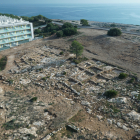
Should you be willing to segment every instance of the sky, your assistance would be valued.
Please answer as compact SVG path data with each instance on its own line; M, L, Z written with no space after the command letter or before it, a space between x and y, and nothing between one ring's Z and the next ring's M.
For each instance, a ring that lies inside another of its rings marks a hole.
M66 4L70 3L74 4L75 3L79 4L81 3L85 3L87 4L94 3L92 4L97 3L101 3L99 4L103 3L101 4L108 3L131 3L135 4L136 3L140 3L140 0L0 0L0 4L23 4L21 3L27 4L31 3L34 4L38 3L40 4L44 4L42 3L47 4L47 3L50 4L58 4L58 3L60 4L65 3L63 4L68 3Z

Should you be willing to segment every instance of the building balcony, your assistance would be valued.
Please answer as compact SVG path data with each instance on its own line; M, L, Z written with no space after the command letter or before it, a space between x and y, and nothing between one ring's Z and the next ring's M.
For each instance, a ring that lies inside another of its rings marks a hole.
M17 42L23 40L29 39L33 37L29 36L23 36L25 37L22 36L17 38L11 38L9 41L8 39L6 40L0 41L0 45L10 43Z
M20 31L28 29L32 29L31 28L27 26L28 27L22 26L24 27L16 27L4 29L4 28L1 29L0 27L0 34L3 33L7 33L16 31Z
M23 35L30 34L31 34L31 31L24 31L21 33L16 32L18 33L10 33L9 35L5 34L0 34L0 39L9 38Z

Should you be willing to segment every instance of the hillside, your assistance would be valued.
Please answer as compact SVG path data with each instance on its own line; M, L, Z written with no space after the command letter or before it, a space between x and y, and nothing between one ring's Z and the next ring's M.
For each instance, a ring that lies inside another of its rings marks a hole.
M7 139L11 140L15 139L32 140L30 139L43 140L74 140L105 139L124 140L139 139L140 131L140 85L139 81L140 75L140 50L139 45L140 37L138 36L124 34L119 37L108 37L105 31L90 29L79 29L80 34L71 37L57 38L55 35L47 38L37 40L0 52L0 58L5 55L7 58L7 64L5 70L0 72L0 119L1 121L0 136L3 140ZM84 51L83 55L89 59L76 65L69 58L73 56L68 51L69 47L74 39L80 42L84 47ZM118 95L112 98L107 98L104 93L110 90L116 90ZM127 76L123 79L119 78L120 73L125 73ZM59 55L62 50L65 55Z

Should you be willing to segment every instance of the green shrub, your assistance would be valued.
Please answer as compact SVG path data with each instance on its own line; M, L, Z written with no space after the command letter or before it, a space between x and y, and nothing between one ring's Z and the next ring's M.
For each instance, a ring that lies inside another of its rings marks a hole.
M4 56L0 59L0 71L5 69L5 67L7 62L7 58L8 57Z
M104 94L104 96L106 96L108 98L112 98L117 96L118 94L118 92L114 90L108 90L110 91L106 91Z
M57 37L62 37L63 35L63 31L59 31L56 33Z
M77 33L77 29L73 27L71 28L67 28L63 29L63 33L65 36L69 36L74 35Z
M48 109L44 109L44 112L48 112Z
M70 60L76 64L78 64L84 61L87 61L89 59L85 57L80 57L76 59L70 58Z
M25 124L15 123L16 120L14 119L8 122L4 123L2 127L3 127L7 130L14 130L19 128L23 126Z
M37 97L33 97L33 98L29 100L32 102L33 102L37 101Z
M122 33L120 29L116 28L113 28L109 30L107 34L107 35L112 36L120 36Z
M89 25L87 20L83 19L81 19L80 22L83 26L88 26Z
M129 76L125 73L120 73L119 77L117 78L122 79L128 78L126 77Z
M59 54L59 55L63 55L64 53L62 50Z
M63 75L66 75L66 72L64 70Z
M46 81L46 77L43 77L42 80Z
M135 78L131 78L128 82L128 83L132 83L135 82Z
M8 85L11 85L13 84L13 81L14 80L10 79L6 81L10 84Z

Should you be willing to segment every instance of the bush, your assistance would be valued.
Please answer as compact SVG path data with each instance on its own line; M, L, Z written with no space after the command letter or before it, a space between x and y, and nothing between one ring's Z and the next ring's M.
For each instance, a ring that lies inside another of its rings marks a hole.
M29 100L32 102L33 102L37 101L37 97L33 97L33 98Z
M106 96L108 98L112 98L117 96L118 92L114 90L108 90L110 91L106 91L104 94L104 96Z
M62 37L63 35L63 31L59 31L56 33L57 37Z
M89 25L87 20L83 19L81 19L80 22L83 26L88 26Z
M7 82L10 84L8 85L12 85L13 84L13 80L12 79L8 79Z
M46 77L43 77L42 80L46 81Z
M128 81L128 83L132 83L135 82L135 78L134 77L132 78Z
M63 75L66 75L66 72L64 70Z
M71 58L68 60L70 60L76 64L78 64L84 61L87 61L89 59L85 57L80 57L76 59Z
M2 127L3 127L7 130L12 130L19 129L17 128L23 127L24 124L16 123L14 122L17 120L14 119L8 122L4 123Z
M59 54L59 55L63 55L64 53L62 50Z
M7 58L8 57L4 56L0 59L0 71L5 69L5 67L7 62Z
M64 35L69 36L73 35L77 33L77 29L73 27L74 28L67 28L63 29L63 33Z
M128 78L127 77L128 75L124 73L120 73L119 77L117 78L122 79Z
M109 30L107 34L107 35L112 36L120 36L122 33L120 29L116 28L113 28Z

